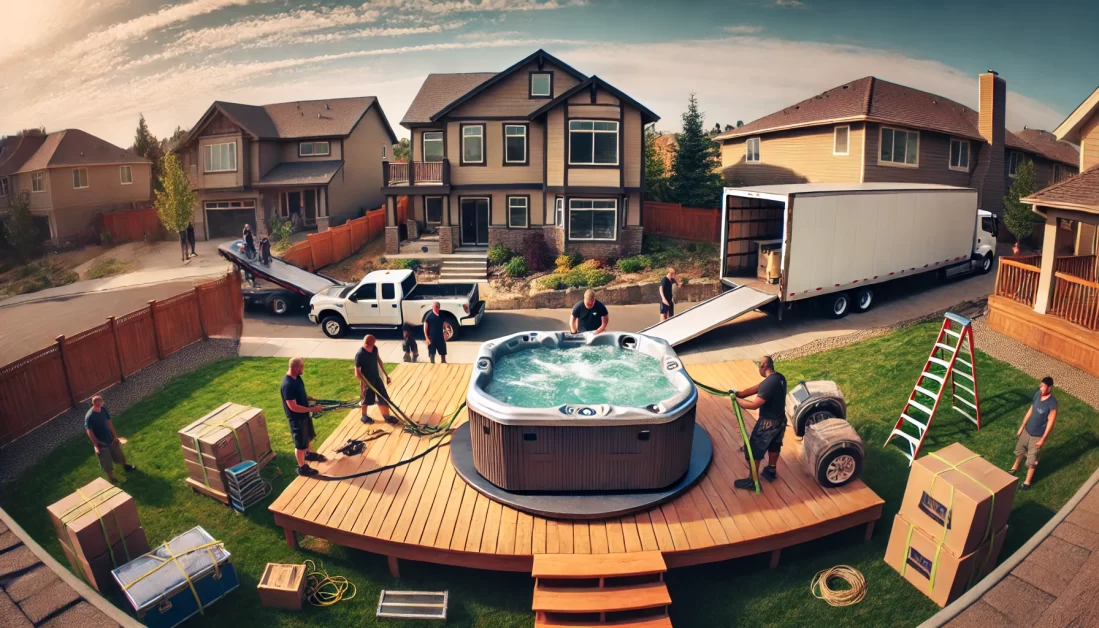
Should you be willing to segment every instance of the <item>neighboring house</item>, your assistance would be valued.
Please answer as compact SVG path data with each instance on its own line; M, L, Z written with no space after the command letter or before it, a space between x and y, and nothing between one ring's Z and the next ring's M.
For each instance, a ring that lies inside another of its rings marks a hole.
M97 239L95 228L96 217L101 213L133 209L151 201L152 163L130 152L76 128L43 135L31 135L7 138L0 145L0 210L6 210L16 195L23 191L29 192L30 208L43 232L43 240L48 239L56 246L68 242Z
M1001 215L1003 199L1021 160L1034 161L1039 188L1078 173L1076 148L1044 131L1026 129L1017 135L1005 129L1006 83L994 71L978 76L980 112L940 96L868 76L840 86L792 106L714 137L721 145L723 171L727 183L734 186L808 182L923 182L976 188L980 207Z
M375 96L280 103L259 106L215 101L175 149L200 198L193 217L197 233L204 239L239 236L246 223L265 233L268 221L277 215L301 227L323 230L359 216L361 211L380 207L384 199L380 192L382 163L391 156L396 137Z
M410 164L387 163L383 190L387 198L386 252L397 253L400 227L397 223L396 197L407 194L412 198L406 224L409 237L415 240L423 229L438 231L440 252L446 255L462 247L480 248L501 243L520 251L527 234L541 232L553 252L578 251L589 257L614 257L640 252L643 203L643 126L659 118L641 104L596 76L588 77L540 49L500 73L429 74L400 124L412 131Z

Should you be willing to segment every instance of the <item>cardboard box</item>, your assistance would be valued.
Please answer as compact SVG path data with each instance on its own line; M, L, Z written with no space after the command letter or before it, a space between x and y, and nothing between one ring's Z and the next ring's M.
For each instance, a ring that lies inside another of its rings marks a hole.
M978 547L977 551L962 557L956 556L944 547L940 548L939 540L898 514L895 518L884 560L920 591L941 607L945 607L994 569L1007 532L1006 526L996 532L990 540Z
M268 563L257 587L262 606L300 611L303 602L305 583L305 564L286 564Z
M228 504L224 470L246 460L254 460L261 469L273 459L274 455L271 446L265 419L261 409L228 402L178 432L185 464L188 474L188 483L202 492Z
M102 593L111 590L115 584L111 574L112 570L133 560L149 552L150 548L143 528L139 528L125 537L125 545L121 539L112 545L113 557L111 553L106 552L94 557L87 557L73 554L67 546L62 546L65 554L74 572L81 577L91 586Z
M944 546L957 557L973 553L982 543L989 530L998 530L1005 526L1012 507L1018 479L976 455L960 444L956 443L918 459L913 464L899 513L927 533L944 540ZM957 465L958 470L952 469L951 464Z
M107 553L108 546L141 528L135 501L126 493L103 478L98 478L77 491L51 505L47 509L59 538L77 556L94 557Z

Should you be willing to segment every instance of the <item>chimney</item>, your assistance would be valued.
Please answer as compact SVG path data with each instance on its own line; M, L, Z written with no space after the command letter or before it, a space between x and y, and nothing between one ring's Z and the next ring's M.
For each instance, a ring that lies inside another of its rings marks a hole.
M1007 190L1005 154L1006 83L993 69L979 75L979 97L978 132L985 142L973 147L978 149L970 152L978 156L971 180L971 185L978 190L978 203L980 208L1002 216L1003 210L1003 198Z
M979 131L986 141L995 146L999 145L1002 151L1005 135L1006 89L1006 83L994 70L990 70L979 76Z

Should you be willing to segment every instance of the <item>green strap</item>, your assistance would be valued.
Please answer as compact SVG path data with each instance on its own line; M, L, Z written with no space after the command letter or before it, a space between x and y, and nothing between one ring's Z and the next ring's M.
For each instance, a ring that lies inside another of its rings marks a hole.
M735 395L730 391L723 391L692 379L699 388L712 395L729 397L731 402L749 461L750 472L757 495L761 492L754 456L752 452L748 434L739 404L736 401Z
M984 572L992 555L992 547L995 543L995 530L993 530L993 520L995 512L995 491L959 467L962 464L980 456L975 454L956 463L951 463L933 452L928 455L951 467L938 473L943 473L949 470L954 470L966 477L982 488L988 491L991 497L989 514L984 535L982 539L982 544L987 540L989 544L989 548L981 565L981 569L974 569L971 573L967 588L973 584L973 580L978 572Z
M205 466L201 449L201 444L197 436L192 436L195 447L198 457L198 463L202 471L205 486L209 489L210 487L207 471Z

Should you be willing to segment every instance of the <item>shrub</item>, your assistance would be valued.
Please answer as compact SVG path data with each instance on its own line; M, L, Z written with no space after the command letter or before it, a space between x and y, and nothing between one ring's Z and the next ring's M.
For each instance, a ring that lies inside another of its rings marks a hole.
M120 261L114 258L103 258L96 261L91 265L86 274L88 279L96 279L103 278L129 272L134 266L133 262Z
M388 267L395 269L406 269L415 271L417 269L421 267L421 261L417 259L393 259L388 261Z
M293 226L289 220L284 220L279 216L275 215L268 222L268 227L269 239L273 244L288 243L293 231Z
M652 266L652 262L651 258L645 255L637 255L622 259L617 262L617 266L620 271L624 273L636 273L648 269Z
M613 279L613 275L608 271L601 269L591 269L585 272L588 287L598 287L608 284Z
M524 241L524 256L528 272L542 272L550 269L553 259L552 253L549 248L544 236L540 233L532 233L525 236Z
M504 265L514 256L514 252L509 248L501 244L496 244L489 249L487 255L488 260L491 265L496 266Z
M556 269L558 273L564 273L571 269L576 267L581 264L583 260L581 255L577 252L570 253L559 255L555 260Z
M538 286L544 289L557 290L567 287L562 274L554 273L538 278L536 282Z
M505 266L505 271L508 277L515 278L525 277L531 272L526 259L517 256L509 260Z
M114 244L113 240L113 236L111 232L107 231L101 231L99 237L100 245L106 248L110 247Z

